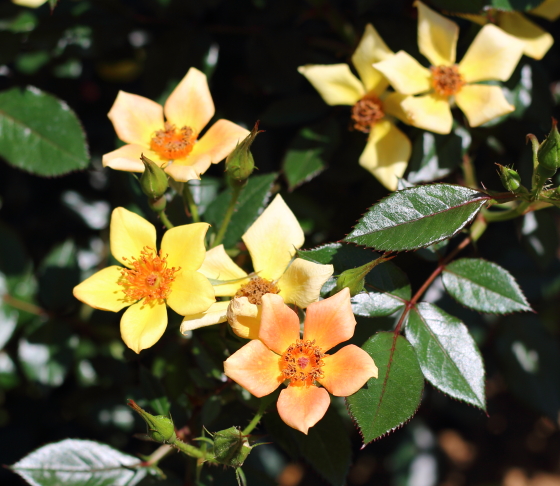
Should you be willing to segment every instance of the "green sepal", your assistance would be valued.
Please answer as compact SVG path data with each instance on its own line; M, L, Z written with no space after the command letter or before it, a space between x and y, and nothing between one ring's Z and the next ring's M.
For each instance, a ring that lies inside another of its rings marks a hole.
M557 128L557 122L553 117L552 122L552 127L548 136L540 146L538 152L538 159L539 165L552 172L552 176L560 166L560 134Z
M213 434L213 447L214 457L218 463L236 468L241 467L251 451L252 447L249 443L248 436L244 436L242 432L239 428L233 426L229 428Z
M255 167L253 155L250 151L250 147L259 132L258 127L258 120L257 122L247 137L239 143L236 147L226 158L226 172L231 180L237 182L246 181L250 176L254 170Z
M150 159L141 154L141 160L145 167L145 169L140 178L140 186L145 195L151 199L150 203L160 200L168 188L168 179L167 175L162 168Z
M330 295L334 295L346 287L348 287L352 297L358 294L364 290L365 278L369 272L379 264L391 259L395 257L381 257L361 266L343 271L337 279L336 285L330 293Z
M132 409L139 413L146 423L148 428L148 436L154 441L162 443L173 443L177 439L173 422L170 418L162 415L153 416L145 411L134 402L133 400L129 399L128 404Z

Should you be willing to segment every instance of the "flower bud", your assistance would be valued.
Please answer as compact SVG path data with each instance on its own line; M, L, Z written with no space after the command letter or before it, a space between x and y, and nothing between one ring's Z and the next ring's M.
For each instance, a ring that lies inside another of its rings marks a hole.
M145 167L145 169L140 178L140 183L142 190L146 196L152 200L160 200L168 188L168 180L167 175L162 168L142 154L141 159Z
M514 170L510 168L503 166L499 164L496 164L498 167L500 177L503 185L505 189L513 193L518 193L527 192L526 188L523 187L521 183L521 179L518 173Z
M557 122L553 117L551 130L545 141L540 146L538 152L538 161L540 166L552 172L552 176L560 166L560 134L557 128Z
M259 132L258 127L258 120L254 127L247 137L237 145L235 149L230 153L226 159L226 170L231 180L238 182L246 181L252 173L255 167L252 153L250 151L250 147Z
M128 401L128 405L141 415L148 427L148 436L156 442L165 443L173 443L176 439L175 429L172 419L162 415L154 416L148 413L138 406L133 400L129 399Z
M229 428L218 432L213 435L214 447L214 458L221 464L237 468L242 466L252 448L249 444L247 436L243 436L242 431L233 426Z
M369 272L379 264L391 259L395 257L381 257L359 267L343 271L337 279L336 285L330 293L331 296L337 293L347 286L350 291L350 295L354 296L363 291L364 289L365 278Z

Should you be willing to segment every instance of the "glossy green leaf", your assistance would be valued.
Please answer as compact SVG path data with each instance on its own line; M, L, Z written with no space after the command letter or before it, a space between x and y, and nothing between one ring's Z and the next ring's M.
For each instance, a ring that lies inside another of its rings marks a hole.
M427 303L419 303L412 309L408 315L405 329L407 338L414 348L424 376L430 383L443 392L455 398L466 402L485 410L484 367L480 353L466 326L458 319L448 314L433 304Z
M147 470L140 468L140 460L135 457L122 453L104 444L87 440L68 439L46 445L34 451L9 468L24 478L27 482L33 486L134 486L146 476Z
M149 370L144 367L140 367L140 380L143 396L142 398L146 399L149 405L155 413L155 415L169 415L170 404L165 392L164 388L160 381L149 372Z
M48 176L61 175L76 170L85 168L89 162L88 149L80 122L72 110L62 101L33 87L29 87L22 91L17 87L0 93L0 130L2 134L0 141L0 153L10 164L37 175Z
M374 360L379 370L379 378L371 378L364 387L354 394L346 398L349 410L360 430L363 440L366 444L395 430L404 424L414 415L420 404L424 383L423 375L414 350L409 342L403 337L399 335L396 339L393 333L387 332L380 332L371 337L362 347Z
M502 314L520 311L531 311L532 309L526 299L514 278L508 271L496 264L482 259L464 258L452 262L444 268L442 277L443 283L446 289L457 301L466 306L481 312Z
M434 184L415 187L393 193L370 208L343 241L350 242L386 251L396 251L409 250L424 247L451 237L467 225L476 215L485 202L491 199L487 195L466 187L446 184Z

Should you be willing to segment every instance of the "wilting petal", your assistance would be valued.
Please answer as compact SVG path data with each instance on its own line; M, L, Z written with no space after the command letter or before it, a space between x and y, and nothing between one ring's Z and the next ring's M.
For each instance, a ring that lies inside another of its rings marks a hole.
M324 389L312 385L310 386L289 386L280 393L277 404L278 413L283 421L291 427L302 432L307 435L309 428L313 426L325 415L330 403L330 398L328 392Z
M508 80L519 61L523 53L524 46L523 42L508 34L493 24L486 24L479 32L471 44L465 55L459 64L459 72L467 83L486 80L499 80L504 81Z
M246 297L234 297L229 303L227 310L227 320L235 334L245 339L258 339L261 321L262 306L250 303Z
M512 112L515 108L506 100L501 87L497 86L481 85L466 85L455 96L456 102L459 108L463 111L472 127L476 127L502 115Z
M227 320L227 310L229 303L227 300L222 302L216 302L210 306L210 308L204 312L185 316L180 327L180 332L184 334L188 331L224 322Z
M326 265L314 263L297 257L290 265L278 282L278 286L280 290L279 294L287 304L295 304L301 308L306 308L310 303L318 301L321 288L328 279L333 273L334 269L332 265Z
M228 358L224 363L224 371L227 376L236 382L255 396L260 398L273 392L283 381L279 363L279 356L274 353L269 349L259 340L252 340Z
M175 227L166 231L161 242L161 249L164 256L168 255L167 260L168 268L172 267L195 271L199 269L205 258L206 253L205 244L205 236L210 225L207 223L192 223Z
M165 167L165 172L171 176L175 181L182 182L186 182L190 180L199 180L201 174L205 173L211 164L211 160L209 156L205 154L200 154L195 157L188 156L186 159L177 160Z
M159 303L145 304L141 301L129 307L122 316L120 328L121 328L121 336L126 345L138 354L143 349L151 347L162 337L167 325L167 311L164 303Z
M372 377L377 378L378 374L378 369L370 355L362 349L354 345L349 345L342 348L334 354L325 356L323 359L324 364L322 368L324 375L319 381L332 395L345 397L351 395L357 391Z
M254 270L260 277L271 280L277 280L283 274L297 249L303 245L304 239L304 234L295 216L279 194L273 200L242 237L252 258Z
M235 148L239 142L246 138L250 132L246 129L230 121L224 119L220 119L209 128L201 139L197 142L188 158L197 159L204 155L209 157L212 163L216 164L220 162L228 156Z
M335 64L333 65L308 65L299 67L298 71L307 78L307 79L319 93L325 102L329 105L353 105L365 95L366 91L362 83L352 73L347 64Z
M411 144L407 136L403 133L392 123L387 120L381 120L372 130L365 148L360 157L359 164L370 172L387 188L392 191L397 190L398 178L402 177L406 169L411 152Z
M518 12L501 12L499 15L499 25L504 31L520 40L524 43L523 53L528 56L538 60L542 58L554 43L553 37L547 32Z
M458 24L446 18L429 8L418 0L415 4L418 9L418 44L420 52L429 60L432 66L449 66L454 64L456 59L456 48L459 30Z
M167 120L174 124L178 129L184 126L192 128L197 136L212 118L215 112L214 104L209 89L206 75L195 68L190 68L185 76L169 96L165 104L164 109Z
M119 91L116 99L108 114L109 119L112 121L113 125L119 139L127 143L142 145L148 147L155 131L163 128L164 124L162 107L157 103L147 98L122 91Z
M121 267L117 266L110 266L99 271L82 282L73 289L73 295L79 300L94 308L109 311L116 312L133 303L128 300L123 292L124 287L117 283L121 277Z
M338 344L348 340L353 336L356 323L351 306L349 289L347 287L329 298L323 300L309 305L307 309L304 327L304 340L314 340L316 345L321 348L324 353Z
M201 313L209 309L215 300L213 287L205 276L197 272L186 270L182 270L175 275L175 279L171 285L171 292L165 301L174 311L183 316Z
M141 251L146 247L156 250L156 230L154 226L142 217L122 207L117 207L112 213L110 227L110 242L111 252L115 259L127 267L131 267L133 257L139 259L141 255Z
M265 294L262 298L262 312L260 330L258 338L266 344L270 349L278 354L284 353L289 346L294 343L300 336L299 330L300 328L298 315L284 303L283 299L279 295L271 294Z
M431 81L431 74L430 70L424 67L415 59L405 51L399 51L394 55L380 62L374 64L374 68L378 69L389 81L392 86L397 92L409 95L423 93L428 91L432 88Z
M133 144L127 144L113 151L103 155L102 160L103 166L112 168L116 170L135 172L144 172L144 165L141 161L140 158L142 154L154 161L158 162L160 157L153 158L154 153L150 151L144 146Z
M535 8L529 11L529 13L545 18L551 21L556 20L560 15L560 0L546 0Z
M410 124L416 127L442 134L446 134L451 131L453 120L449 104L448 98L432 93L427 95L410 97L406 98L401 105L408 115Z
M233 296L237 291L247 280L238 280L248 276L245 272L233 262L233 260L227 255L222 244L207 251L204 262L198 271L210 279L224 281L235 280L235 282L217 285L214 283L215 296Z

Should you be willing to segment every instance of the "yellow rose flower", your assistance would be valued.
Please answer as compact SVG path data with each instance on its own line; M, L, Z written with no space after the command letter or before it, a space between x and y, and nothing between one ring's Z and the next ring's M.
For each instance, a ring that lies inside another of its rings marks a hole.
M304 234L296 218L279 194L245 233L242 238L251 256L255 272L250 276L232 261L221 245L209 250L199 271L208 278L225 282L214 286L216 296L235 296L234 300L215 303L205 312L194 315L186 315L181 326L181 333L228 320L235 333L244 338L256 339L259 333L262 296L268 293L277 294L288 304L294 304L301 308L305 308L310 304L318 300L322 286L333 273L333 266L317 264L300 258L294 258L297 249L303 245Z
M137 353L155 344L165 331L167 324L166 303L181 316L206 311L215 301L213 287L206 277L197 272L205 257L204 239L209 225L205 223L196 223L176 227L164 233L159 254L156 250L156 230L153 225L138 215L120 207L112 212L110 227L110 241L111 253L125 268L115 265L99 271L75 287L73 293L76 298L94 308L115 312L129 306L121 320L121 336L126 345Z
M153 101L141 96L120 91L108 115L113 124L118 137L128 144L103 156L103 165L119 170L138 172L144 172L144 164L139 160L142 153L153 161L159 161L166 171L174 180L183 182L194 179L200 179L200 174L204 173L212 163L217 163L224 159L235 147L237 143L248 135L249 131L236 124L224 119L217 120L199 140L200 133L214 115L215 110L205 74L194 68L190 68L188 72L167 99L164 107Z

